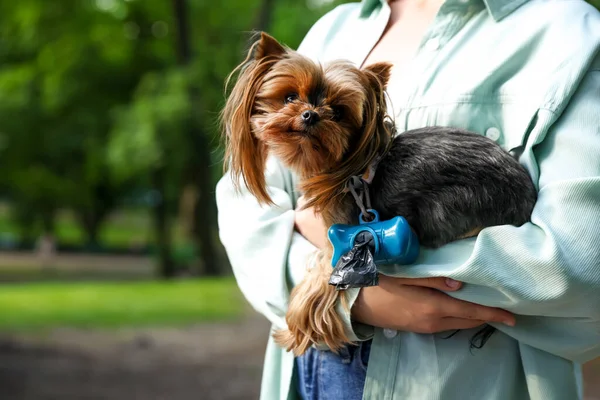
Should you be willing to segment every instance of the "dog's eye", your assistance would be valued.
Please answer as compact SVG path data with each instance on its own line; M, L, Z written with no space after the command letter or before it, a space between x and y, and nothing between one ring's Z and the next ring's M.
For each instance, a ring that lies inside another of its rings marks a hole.
M298 94L294 93L290 93L285 96L284 104L285 103L286 104L291 103L298 99Z
M343 116L343 111L342 107L334 106L332 106L332 120L336 121L337 122L341 120Z

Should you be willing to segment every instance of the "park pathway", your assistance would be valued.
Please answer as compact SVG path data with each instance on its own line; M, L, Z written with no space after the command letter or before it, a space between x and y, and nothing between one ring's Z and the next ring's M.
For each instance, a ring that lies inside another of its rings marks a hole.
M253 316L234 323L218 323L179 329L148 329L122 330L116 333L75 330L58 330L45 337L22 336L0 337L0 399L15 400L245 400L258 398L263 357L269 326L261 317Z
M173 328L122 330L114 332L63 329L44 336L0 336L0 399L24 400L250 400L258 398L263 357L269 326L263 318L254 314L237 322L207 324L179 329ZM600 400L600 361L586 367L587 395L585 400Z

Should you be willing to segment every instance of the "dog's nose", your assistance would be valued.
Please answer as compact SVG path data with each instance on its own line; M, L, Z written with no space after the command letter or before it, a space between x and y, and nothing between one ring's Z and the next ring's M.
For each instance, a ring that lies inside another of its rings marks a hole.
M316 123L318 121L319 117L318 113L314 111L310 110L305 110L301 115L303 122L307 125L312 125Z

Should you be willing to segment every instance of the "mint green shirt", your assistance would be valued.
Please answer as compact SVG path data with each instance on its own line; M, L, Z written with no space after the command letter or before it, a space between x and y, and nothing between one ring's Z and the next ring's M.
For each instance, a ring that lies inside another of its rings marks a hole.
M423 251L414 266L381 266L381 273L408 278L446 276L466 283L463 289L450 295L484 305L504 308L517 314L517 326L495 325L499 330L483 349L469 352L468 340L476 330L460 333L447 340L444 334L430 335L379 329L352 323L346 313L347 328L355 340L373 339L364 399L456 400L473 399L523 399L564 400L581 398L581 363L600 356L600 13L581 0L448 0L442 7L406 73L393 77L389 87L390 109L399 131L434 125L461 127L487 136L515 155L529 172L540 193L530 222L520 227L500 226L484 229L478 237L454 242L436 250ZM283 327L290 288L302 278L307 260L315 249L294 230L294 206L298 196L295 177L275 159L269 159L266 175L275 207L262 207L245 191L237 195L228 174L216 186L221 239L229 255L237 281L248 301L276 327ZM391 9L384 1L366 0L339 6L316 23L300 46L301 53L321 62L342 58L360 65L377 42L388 21ZM270 341L266 353L261 399L269 400L296 398L292 385L294 358ZM357 289L345 292L351 303L356 299Z

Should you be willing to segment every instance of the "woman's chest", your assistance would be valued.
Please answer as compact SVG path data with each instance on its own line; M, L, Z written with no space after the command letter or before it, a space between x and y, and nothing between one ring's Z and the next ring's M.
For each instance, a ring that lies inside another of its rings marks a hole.
M359 27L354 26L335 35L322 53L321 61L344 58L349 59L358 65L387 60L396 63L387 91L389 97L388 112L394 119L399 132L426 126L451 126L465 129L487 136L509 151L520 147L526 138L528 130L540 107L546 100L551 69L529 56L531 41L517 40L503 41L510 34L510 27L500 26L481 17L472 17L457 24L456 30L429 29L418 40L418 44L412 39L405 42L391 40L383 41L373 48L379 41L375 21L362 21L357 24L366 24L361 32L375 32L364 35L356 33Z

